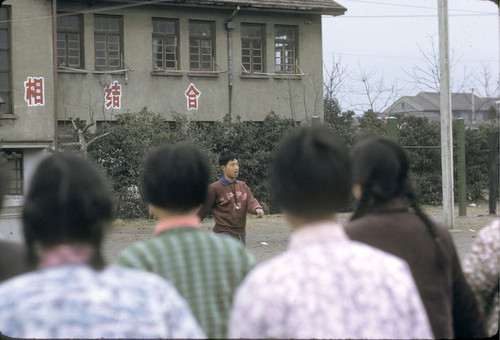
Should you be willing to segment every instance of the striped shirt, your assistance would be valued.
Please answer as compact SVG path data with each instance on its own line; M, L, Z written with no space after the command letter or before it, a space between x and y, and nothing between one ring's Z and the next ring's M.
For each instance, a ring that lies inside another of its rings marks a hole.
M157 273L174 284L181 295L186 299L199 323L209 338L222 338L226 336L229 313L235 291L246 275L255 264L254 258L235 240L189 226L167 229L154 238L136 243L123 251L115 261L119 265L137 268Z
M96 271L86 265L62 265L21 275L4 282L0 286L0 335L18 338L201 338L205 336L186 303L173 286L159 276L131 269L113 266L101 271Z

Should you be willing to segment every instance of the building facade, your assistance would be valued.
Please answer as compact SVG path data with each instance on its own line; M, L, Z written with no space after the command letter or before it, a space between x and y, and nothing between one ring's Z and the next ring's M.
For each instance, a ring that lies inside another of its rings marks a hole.
M472 92L470 93L451 93L452 117L453 120L463 118L466 125L470 127L491 123L491 116L497 114L497 104L498 98L482 98ZM410 114L415 116L424 117L432 121L440 120L440 94L437 92L421 92L415 96L405 96L401 97L383 112L383 116L389 116L400 113L405 114Z
M123 112L138 112L144 107L169 119L177 112L197 121L216 121L229 114L233 119L260 121L271 111L282 117L289 117L298 122L308 122L313 115L323 117L322 40L321 15L342 15L347 9L331 0L253 0L245 1L225 0L152 0L148 1L116 0L5 0L0 7L0 150L9 157L8 165L13 179L5 214L10 215L10 202L21 200L35 165L49 150L57 147L59 127L76 118L89 122L112 121Z

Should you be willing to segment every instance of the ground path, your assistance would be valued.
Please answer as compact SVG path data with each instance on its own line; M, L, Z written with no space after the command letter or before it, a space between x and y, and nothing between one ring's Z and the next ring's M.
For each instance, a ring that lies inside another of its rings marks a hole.
M255 256L258 261L263 261L286 250L290 235L290 227L280 214L266 215L261 220L252 215L248 215L247 226L247 249ZM108 262L112 262L119 252L133 242L152 237L152 232L155 224L155 220L133 220L127 221L117 220L112 229L108 234L104 246L104 254ZM454 228L450 230L461 260L469 251L479 230L499 215L488 215L488 204L467 207L467 216L458 217L458 209L456 209ZM425 207L425 211L435 220L439 222L444 221L441 207ZM202 228L209 231L213 225L212 219L204 219ZM340 214L338 219L342 224L349 219L350 214ZM497 214L500 208L497 207Z

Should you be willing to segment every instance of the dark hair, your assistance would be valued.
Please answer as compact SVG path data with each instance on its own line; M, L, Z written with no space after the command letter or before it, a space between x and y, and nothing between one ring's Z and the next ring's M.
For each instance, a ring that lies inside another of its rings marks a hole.
M433 238L437 246L439 266L444 267L448 261L446 252L439 235L437 227L421 209L411 181L409 177L409 160L403 148L395 141L385 137L370 136L358 142L354 147L352 152L353 166L353 173L354 183L361 185L362 195L350 220L354 220L365 215L373 208L384 204L396 198L404 198L416 214L426 226L430 234Z
M4 195L6 194L6 193L8 189L8 185L9 183L8 179L8 175L7 171L3 168L0 167L0 213L3 206Z
M159 207L179 211L186 211L195 208L204 202L206 198L208 186L211 175L209 162L207 158L195 145L184 143L157 146L148 154L144 163L143 182L143 194L145 201Z
M340 140L331 131L321 127L306 127L294 130L281 141L275 152L271 173L271 191L273 200L278 207L291 213L311 221L322 219L340 211L348 205L352 186L351 175L351 168L347 150Z
M230 151L228 151L223 153L222 153L219 158L219 166L226 165L227 165L228 162L234 159L238 159L238 155Z
M36 250L38 246L47 248L66 243L89 243L93 248L93 253L90 263L94 268L99 269L105 267L101 252L101 244L103 239L104 227L112 220L113 204L107 179L96 165L87 160L71 154L57 153L41 161L34 175L24 204L23 215L24 236L28 249L29 258L34 265L38 261Z

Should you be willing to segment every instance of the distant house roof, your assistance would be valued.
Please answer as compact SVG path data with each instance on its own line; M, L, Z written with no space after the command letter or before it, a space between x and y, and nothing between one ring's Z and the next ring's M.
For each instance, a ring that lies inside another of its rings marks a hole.
M151 1L151 5L190 5L228 7L234 8L239 5L241 9L244 9L274 11L297 12L304 12L316 14L331 15L335 16L344 14L347 9L341 5L331 0L249 0L245 1L241 0L165 0L161 1ZM98 1L94 0L94 2L118 2L122 3L131 2L145 2L142 0L128 0L106 0Z
M385 114L389 114L411 112L440 112L440 93L436 92L421 92L415 96L405 96L401 97L383 112ZM490 107L495 105L495 98L483 98L471 93L452 93L451 95L452 111L472 111L473 98L474 96L474 109L477 111L487 111ZM403 109L402 103L408 104L407 105L408 110Z

